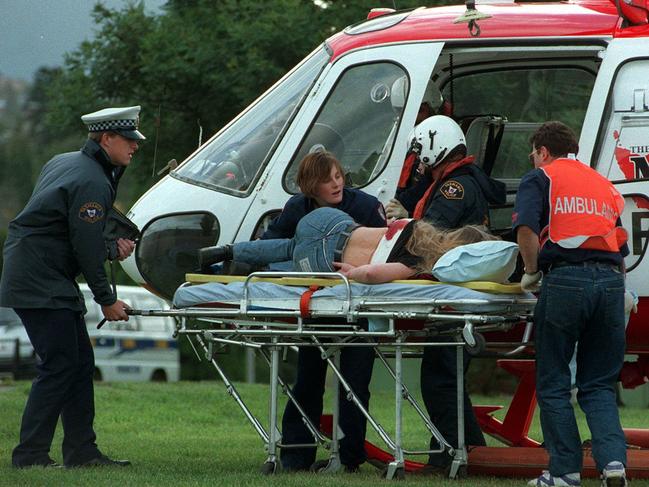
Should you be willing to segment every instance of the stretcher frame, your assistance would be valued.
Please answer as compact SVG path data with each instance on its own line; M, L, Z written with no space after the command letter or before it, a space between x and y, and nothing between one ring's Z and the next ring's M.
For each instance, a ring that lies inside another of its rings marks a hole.
M333 395L333 425L330 440L310 420L279 373L280 356L289 348L316 347L333 372L333 390L343 387L348 399L356 405L395 458L385 466L385 478L403 478L405 474L405 456L447 452L453 458L448 477L455 478L466 471L468 459L464 436L464 375L463 348L468 347L477 353L485 345L480 336L483 331L507 330L522 320L526 322L523 340L511 353L517 353L528 345L532 324L529 316L536 300L525 297L495 297L491 299L417 299L400 301L397 307L392 300L362 299L353 304L350 281L340 273L254 272L245 279L240 302L236 304L166 310L139 310L131 313L152 316L172 316L177 318L177 334L185 336L199 359L203 356L215 368L226 388L264 443L268 454L261 471L268 474L277 472L280 449L324 446L330 451L328 464L319 472L332 473L340 470L338 419L339 414L338 393ZM424 347L454 347L456 351L457 388L458 448L454 448L448 443L404 384L402 374L403 359ZM372 416L346 381L340 369L340 351L348 346L370 346L395 382L395 408L393 436ZM256 279L311 279L325 285L342 282L347 293L341 311L311 310L308 316L304 316L304 310L284 309L257 309L250 297L250 286ZM248 407L232 382L216 359L216 352L229 344L259 352L269 365L270 373L269 384L270 392L267 430ZM282 444L278 423L278 397L280 389L295 406L315 442L306 444ZM402 416L404 401L410 404L439 445L438 449L412 450L404 448L402 434ZM387 331L366 331L359 324L359 319L380 318L388 320ZM441 309L453 306L480 306L499 305L499 312L471 313ZM424 328L399 327L396 323L414 321L424 321ZM310 322L313 318L337 320L331 324ZM394 368L388 363L387 354L395 356Z

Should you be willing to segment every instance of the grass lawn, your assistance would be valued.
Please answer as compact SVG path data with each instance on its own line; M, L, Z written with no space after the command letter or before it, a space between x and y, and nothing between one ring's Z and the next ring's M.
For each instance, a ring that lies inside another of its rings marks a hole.
M95 388L97 417L95 424L99 447L110 456L130 459L134 464L131 468L85 469L73 470L36 468L27 470L13 470L10 465L10 453L17 440L21 414L30 386L29 382L19 382L0 387L0 486L116 486L200 486L207 485L248 486L253 485L276 486L373 486L377 483L389 485L373 466L363 465L360 474L339 474L334 477L309 474L278 474L269 478L257 472L266 457L262 442L220 382L142 383L98 383ZM428 485L461 487L522 486L526 483L521 479L472 478L456 481L440 478L416 478L411 476L397 485ZM267 386L242 384L237 387L250 407L266 424ZM392 407L394 397L388 392L380 391L373 394L371 408L387 431L393 431ZM427 436L407 407L404 422L407 447L422 448L427 444ZM647 427L647 409L622 408L623 424L628 427ZM474 404L506 404L509 398L488 398L474 397ZM52 457L60 462L61 428L59 424L52 451ZM539 438L538 418L534 420L532 435ZM584 438L589 437L583 417L579 416ZM384 447L373 432L368 439ZM586 479L584 486L598 486L598 482ZM325 459L327 452L322 450L318 455Z

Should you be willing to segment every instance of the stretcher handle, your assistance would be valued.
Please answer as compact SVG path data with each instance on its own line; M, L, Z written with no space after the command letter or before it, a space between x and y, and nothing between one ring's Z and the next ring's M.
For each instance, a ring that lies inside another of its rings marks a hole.
M343 311L347 317L348 322L353 321L353 317L350 312L351 308L351 301L352 295L351 286L348 278L339 272L278 272L261 271L251 273L246 279L244 283L240 309L241 314L245 315L247 314L249 298L249 283L254 278L282 278L286 277L303 278L320 278L339 279L343 281L346 289L346 299L343 305Z

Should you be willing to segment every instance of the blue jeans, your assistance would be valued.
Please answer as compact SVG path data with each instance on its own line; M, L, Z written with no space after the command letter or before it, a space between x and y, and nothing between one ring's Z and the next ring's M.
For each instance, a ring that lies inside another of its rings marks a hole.
M347 231L354 221L348 214L333 208L323 207L315 210L303 217L298 223L294 237L289 239L273 239L234 243L233 248L233 256L235 261L244 262L255 265L266 265L277 262L292 261L295 271L312 272L330 272L334 270L333 262L341 260L341 255L336 256L334 252L343 250L348 237Z
M626 465L626 442L620 423L616 402L615 385L622 366L625 348L624 279L620 272L608 266L588 267L576 266L554 268L544 277L540 295L535 311L535 335L537 391L541 423L545 445L550 457L550 473L555 476L582 471L581 441L570 399L571 379L569 364L578 341L576 384L578 388L577 400L585 414L592 437L592 449L597 468L600 472L610 461L619 461Z

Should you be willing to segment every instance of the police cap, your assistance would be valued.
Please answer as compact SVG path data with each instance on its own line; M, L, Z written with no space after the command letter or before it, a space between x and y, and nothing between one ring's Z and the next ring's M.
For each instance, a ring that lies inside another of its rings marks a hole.
M89 132L96 132L111 131L119 134L126 138L136 140L145 140L145 136L138 131L140 106L107 108L91 113L82 116L81 119L88 127Z

